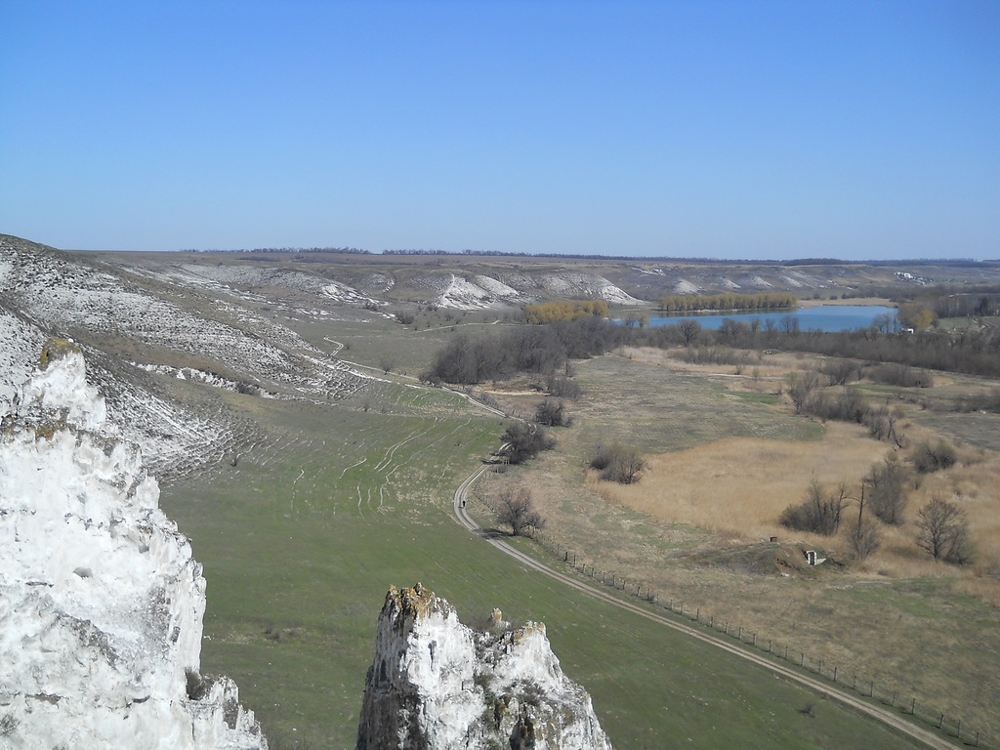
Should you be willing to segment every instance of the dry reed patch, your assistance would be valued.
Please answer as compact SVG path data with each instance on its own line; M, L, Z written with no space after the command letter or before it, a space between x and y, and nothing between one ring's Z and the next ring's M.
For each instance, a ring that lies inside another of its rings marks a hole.
M784 508L803 499L812 480L831 486L846 481L853 491L873 462L880 460L889 450L887 445L873 442L859 426L830 423L819 441L791 441L731 438L687 450L647 457L647 465L638 484L625 486L602 482L593 475L587 482L607 500L671 523L685 523L748 539L780 535L784 530L778 524L778 518Z

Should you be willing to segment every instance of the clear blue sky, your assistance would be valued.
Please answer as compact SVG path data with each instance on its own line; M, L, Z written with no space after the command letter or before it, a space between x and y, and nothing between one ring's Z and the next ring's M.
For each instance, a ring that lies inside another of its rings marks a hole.
M65 248L109 249L249 248L267 246L354 246L374 251L405 248L739 258L835 257L849 259L944 257L1000 258L1000 0L645 2L476 1L344 2L257 0L140 2L1 0L0 16L0 231Z

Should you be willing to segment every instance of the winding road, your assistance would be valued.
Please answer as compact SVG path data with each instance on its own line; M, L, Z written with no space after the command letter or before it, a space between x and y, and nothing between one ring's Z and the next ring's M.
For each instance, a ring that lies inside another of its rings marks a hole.
M646 608L621 599L609 593L549 567L530 556L514 548L502 539L487 536L484 529L467 513L466 504L469 490L482 475L491 468L491 464L484 463L458 486L454 496L453 507L455 516L467 529L522 564L592 597L668 627L754 663L805 687L827 696L859 712L885 724L929 747L938 750L960 750L957 746L935 733L906 720L893 711L868 702L848 692L785 666L707 633L651 611Z

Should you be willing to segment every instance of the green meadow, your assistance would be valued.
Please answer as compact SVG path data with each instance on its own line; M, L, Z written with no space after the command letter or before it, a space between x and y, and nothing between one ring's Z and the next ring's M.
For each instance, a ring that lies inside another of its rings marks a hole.
M243 703L255 711L274 747L353 748L367 666L372 659L376 619L389 585L408 586L419 581L451 602L465 623L480 621L496 606L512 621L542 620L565 671L589 691L603 726L618 750L745 747L766 748L903 748L915 745L879 725L764 670L649 621L566 588L518 564L462 528L449 514L455 488L499 443L502 426L498 418L445 391L386 382L361 397L334 404L271 400L231 395L231 406L249 416L259 432L240 452L197 477L164 485L160 504L190 538L209 585L201 671L227 674L238 682Z

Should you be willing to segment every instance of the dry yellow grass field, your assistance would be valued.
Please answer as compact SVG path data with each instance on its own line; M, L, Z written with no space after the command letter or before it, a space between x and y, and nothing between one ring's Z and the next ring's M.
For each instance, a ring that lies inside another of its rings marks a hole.
M646 465L639 483L630 486L601 481L593 471L588 481L606 500L672 523L685 523L754 541L789 534L776 523L781 511L790 504L801 502L812 480L831 487L845 481L851 493L855 494L869 465L891 450L887 444L874 443L860 426L830 422L820 440L810 442L730 438L682 451L646 456Z
M723 366L694 366L678 362L666 352L636 349L578 364L579 377L589 395L568 407L577 421L571 429L554 431L560 445L528 466L483 482L482 493L492 492L505 482L527 483L549 524L539 539L550 550L572 550L588 565L624 576L708 616L733 623L864 679L871 679L983 729L1000 743L1000 520L1000 460L996 453L957 442L960 464L917 479L901 527L882 527L883 547L862 563L851 558L844 536L824 537L787 530L776 522L783 508L802 500L812 479L830 487L846 481L850 496L858 497L862 475L894 449L905 459L906 451L869 438L862 427L793 416L781 393L787 373L815 366L816 359L792 354L762 355L755 374ZM967 513L977 553L975 565L960 568L935 561L915 545L917 509L934 496L958 502ZM643 445L647 466L638 485L624 486L601 481L585 467L596 443L613 439ZM809 575L783 577L772 562L775 546L765 542L776 535L780 544L816 547L835 561ZM915 421L917 405L898 400L908 412L902 426L910 443L938 436ZM942 387L954 388L953 378L939 377ZM520 410L530 413L530 403L520 401ZM858 511L852 503L844 518Z

